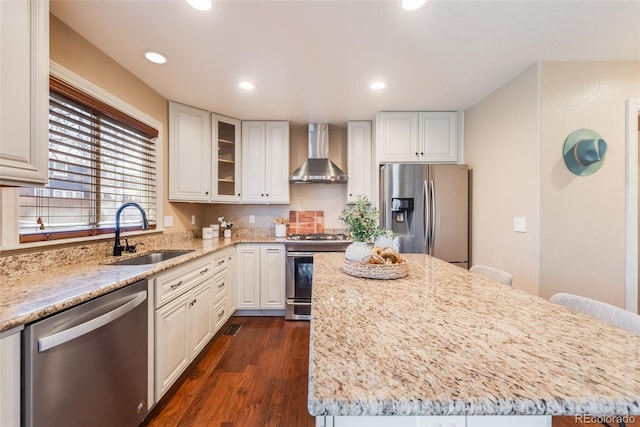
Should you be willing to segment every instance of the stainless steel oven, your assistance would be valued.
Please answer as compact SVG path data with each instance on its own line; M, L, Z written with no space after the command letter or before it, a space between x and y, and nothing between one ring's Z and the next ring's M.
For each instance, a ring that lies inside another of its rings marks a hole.
M309 320L311 312L311 299L313 276L313 255L318 252L344 252L345 248L351 243L345 235L323 234L311 234L307 235L291 235L285 243L286 251L286 295L285 316L286 320Z

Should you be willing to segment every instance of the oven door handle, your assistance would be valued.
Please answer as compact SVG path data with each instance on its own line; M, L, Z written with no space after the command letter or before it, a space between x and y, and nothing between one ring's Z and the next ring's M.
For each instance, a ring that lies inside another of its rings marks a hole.
M287 299L286 302L287 305L298 306L311 306L311 302L298 302L293 299Z
M314 254L314 252L287 252L287 257L298 257L313 256Z

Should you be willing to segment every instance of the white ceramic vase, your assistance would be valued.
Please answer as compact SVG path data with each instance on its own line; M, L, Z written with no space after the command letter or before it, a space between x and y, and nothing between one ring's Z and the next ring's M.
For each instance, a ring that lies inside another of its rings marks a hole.
M231 229L227 229L229 228L225 229L224 230L224 238L231 238Z
M391 237L381 236L375 239L374 245L383 248L390 247L397 250L395 246L395 239Z
M346 248L345 253L345 258L350 261L359 262L367 255L371 254L372 246L371 244L364 242L353 242Z

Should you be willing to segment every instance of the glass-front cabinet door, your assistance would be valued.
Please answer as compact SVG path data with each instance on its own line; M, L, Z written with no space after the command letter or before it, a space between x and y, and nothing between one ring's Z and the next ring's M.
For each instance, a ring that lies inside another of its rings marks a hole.
M241 124L240 120L235 119L215 114L212 114L212 137L213 145L212 155L213 159L212 172L212 192L211 201L216 202L239 202L240 198L240 179L241 175L240 164L241 154L240 156L241 143L240 134Z

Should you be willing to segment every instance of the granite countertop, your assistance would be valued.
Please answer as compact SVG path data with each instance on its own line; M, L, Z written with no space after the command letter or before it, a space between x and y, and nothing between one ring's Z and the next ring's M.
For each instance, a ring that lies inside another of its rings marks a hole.
M0 288L0 332L27 324L122 287L131 284L172 267L238 243L279 243L284 240L271 237L242 238L203 240L199 239L183 240L164 245L160 248L146 249L143 245L142 250L135 254L123 255L120 259L138 256L154 250L193 250L193 252L155 264L131 266L123 265L119 266L109 265L115 259L109 256L98 260L83 261L77 250L69 250L68 255L76 260L58 260L64 265L52 267L43 259L44 268L24 268L25 273L4 274ZM64 252L57 251L55 257L64 257ZM32 262L39 263L37 256Z
M503 415L640 414L640 337L537 297L495 282L426 255L408 255L409 275L403 279L383 281L351 277L342 272L343 254L322 254L314 257L308 408L312 415Z

